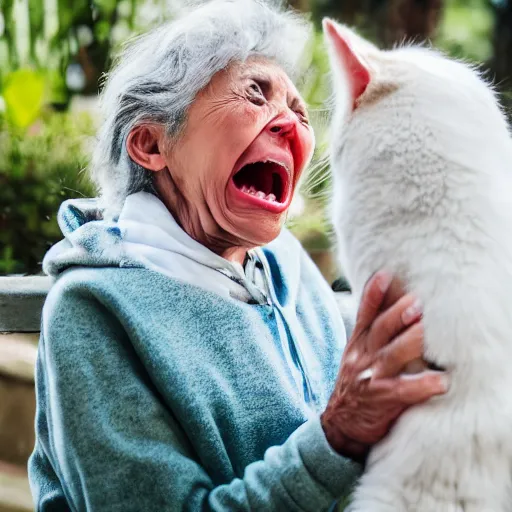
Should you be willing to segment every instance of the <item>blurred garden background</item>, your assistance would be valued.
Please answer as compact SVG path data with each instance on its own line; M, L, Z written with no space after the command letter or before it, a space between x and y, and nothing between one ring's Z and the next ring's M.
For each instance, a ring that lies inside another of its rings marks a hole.
M55 217L59 205L65 198L95 195L85 171L98 119L97 98L100 82L121 44L131 37L175 16L181 0L0 0L0 275L40 273L42 256L61 237ZM385 48L408 39L418 41L429 40L450 55L482 64L503 94L503 100L508 109L510 102L512 55L512 0L289 0L294 8L309 13L316 27L316 35L304 59L304 76L299 85L311 109L319 143L314 169L303 188L304 208L300 215L290 221L290 226L314 256L328 278L335 276L329 257L329 230L324 218L324 199L328 178L321 156L327 140L325 100L328 96L327 64L319 28L322 16L330 16L359 29L361 33Z

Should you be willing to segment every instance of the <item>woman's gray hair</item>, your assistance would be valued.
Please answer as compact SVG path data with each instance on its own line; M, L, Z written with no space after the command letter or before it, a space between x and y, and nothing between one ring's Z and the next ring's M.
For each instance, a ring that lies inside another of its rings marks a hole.
M104 207L112 214L118 212L127 195L142 190L152 190L152 173L134 162L128 156L125 142L132 128L142 122L154 122L166 125L170 137L177 135L186 120L187 110L199 91L207 85L215 73L223 69L232 61L243 61L252 56L262 56L277 62L294 80L299 66L299 61L309 36L310 28L304 17L263 0L215 0L189 10L173 20L137 39L125 49L106 81L101 100L101 109L104 119L93 155L91 170L93 178L99 187Z

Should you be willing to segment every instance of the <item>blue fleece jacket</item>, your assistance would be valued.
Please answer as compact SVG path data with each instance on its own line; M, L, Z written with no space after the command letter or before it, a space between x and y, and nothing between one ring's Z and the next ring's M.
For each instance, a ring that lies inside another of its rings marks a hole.
M194 284L152 269L122 249L125 232L118 222L102 220L93 202L63 204L59 219L66 238L45 260L45 269L58 277L45 303L36 374L37 398L36 445L29 463L29 477L37 510L145 511L322 511L350 490L361 468L335 453L327 443L318 418L333 388L345 340L345 331L332 292L298 242L286 231L255 255L267 279L264 300L243 300L216 292ZM222 275L231 282L237 277Z

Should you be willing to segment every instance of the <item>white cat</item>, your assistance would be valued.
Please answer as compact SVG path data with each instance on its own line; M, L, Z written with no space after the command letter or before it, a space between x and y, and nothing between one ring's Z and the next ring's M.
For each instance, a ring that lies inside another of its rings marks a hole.
M382 52L348 29L326 19L324 29L329 49L336 103L331 133L331 163L333 175L332 216L339 248L339 260L348 277L357 299L371 273L383 268L399 275L424 304L425 358L448 370L451 388L447 395L411 409L401 417L385 440L372 449L365 472L356 489L350 512L512 512L512 149L507 123L492 90L474 69L422 47L406 47Z

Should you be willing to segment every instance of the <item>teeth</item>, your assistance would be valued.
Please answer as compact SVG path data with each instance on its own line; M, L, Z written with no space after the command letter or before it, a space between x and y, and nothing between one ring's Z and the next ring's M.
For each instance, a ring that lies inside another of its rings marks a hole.
M267 195L262 191L260 191L256 190L254 186L248 187L246 185L242 185L240 189L243 192L252 195L261 199L264 199L271 202L276 202L276 196L272 193L271 193Z

